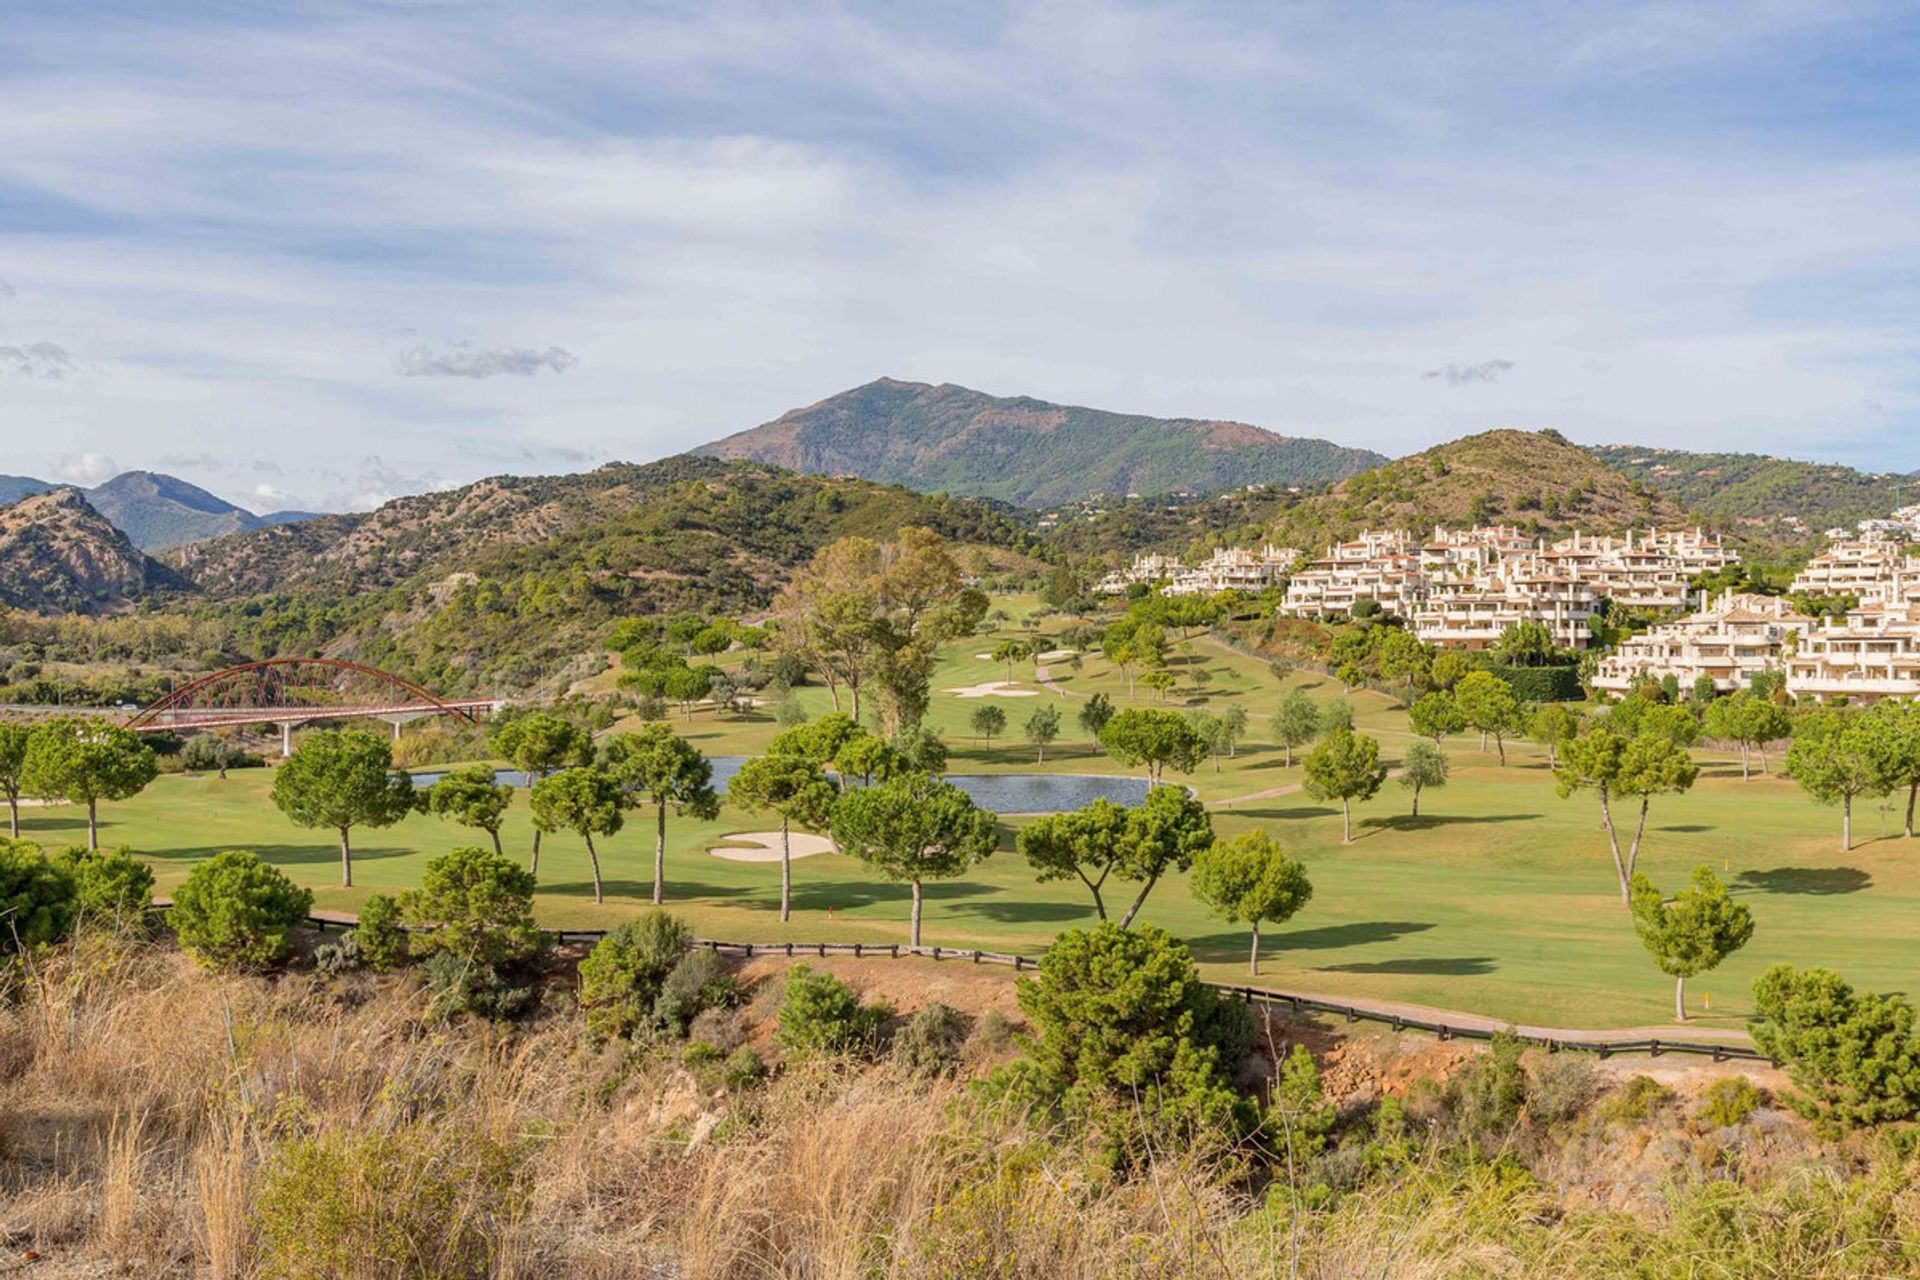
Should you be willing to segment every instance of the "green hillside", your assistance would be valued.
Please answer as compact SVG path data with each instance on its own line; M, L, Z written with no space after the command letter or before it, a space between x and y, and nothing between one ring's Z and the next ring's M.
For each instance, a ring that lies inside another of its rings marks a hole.
M224 623L238 651L249 656L319 652L354 656L449 692L550 689L582 674L600 657L599 639L617 616L692 610L737 614L765 606L792 570L828 541L851 533L883 539L904 525L924 525L955 541L1005 550L1024 545L1020 526L1002 512L976 501L924 495L860 480L793 475L760 465L681 456L642 466L614 464L583 475L535 478L497 477L456 490L394 501L372 513L328 517L178 548L173 561L217 602L201 612Z
M1386 464L1342 482L1329 493L1306 498L1278 518L1271 531L1274 539L1309 551L1367 528L1407 528L1423 532L1438 524L1452 527L1495 522L1516 525L1547 538L1576 531L1609 532L1640 525L1690 523L1691 518L1679 503L1610 468L1554 432L1531 432L1507 429L1468 436Z
M1192 419L1165 419L1053 404L1026 397L1002 398L961 387L881 379L699 449L707 456L750 459L808 473L850 475L914 488L990 497L1025 506L1047 506L1093 495L1205 493L1255 484L1318 486L1347 477L1383 461L1381 455L1320 440L1285 437L1246 424Z
M1861 472L1849 467L1741 453L1700 453L1627 445L1594 446L1589 451L1604 464L1638 480L1689 509L1732 527L1778 542L1813 540L1830 527L1854 525L1864 519L1885 516L1896 507L1920 501L1920 476Z

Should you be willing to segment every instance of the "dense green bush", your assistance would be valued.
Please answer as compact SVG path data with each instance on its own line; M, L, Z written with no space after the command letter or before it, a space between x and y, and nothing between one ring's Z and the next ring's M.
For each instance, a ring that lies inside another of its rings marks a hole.
M1577 666L1554 666L1518 667L1489 662L1486 669L1507 683L1520 702L1567 702L1580 701L1586 696L1579 679Z
M83 847L73 847L64 852L58 860L74 878L82 918L94 921L136 922L140 920L151 905L155 878L150 868L126 850L89 852Z
M653 910L608 932L580 964L580 1001L590 1029L599 1036L628 1037L648 1024L667 978L683 960L694 940L692 931L671 914Z
M1254 1038L1250 1014L1239 1002L1224 999L1200 981L1188 948L1161 929L1148 925L1132 931L1104 921L1090 929L1069 930L1057 937L1041 962L1039 976L1019 980L1016 997L1034 1032L1030 1055L995 1075L988 1090L1027 1104L1044 1107L1103 1133L1113 1155L1136 1148L1144 1137L1140 1123L1231 1137L1253 1131L1259 1121L1255 1106L1233 1089L1231 1081Z
M80 895L72 873L59 862L47 859L36 845L23 841L0 838L0 953L58 940L66 935L80 909Z
M960 1065L962 1048L967 1038L967 1021L958 1011L943 1003L933 1002L916 1011L895 1033L890 1048L890 1055L894 1063L910 1076L932 1078L954 1075Z
M181 945L203 963L215 967L260 967L275 962L287 954L290 931L306 918L312 907L312 892L293 884L282 872L245 850L228 850L197 866L177 890L168 917Z
M409 938L402 926L401 908L397 900L388 895L375 893L362 905L356 927L351 934L360 957L366 965L377 971L389 970L404 962L410 954Z
M830 974L813 972L807 964L793 966L785 979L774 1041L777 1046L793 1055L870 1052L876 1045L879 1031L890 1011L883 1005L863 1005L850 987Z
M420 887L401 896L400 911L407 925L418 931L408 939L411 953L428 957L425 972L443 1010L497 1017L516 1016L532 1003L533 987L514 980L517 971L537 957L544 943L533 918L534 875L491 850L470 846L453 850L427 863Z
M301 1280L319 1276L375 1280L478 1280L491 1276L521 1230L529 1189L522 1149L465 1128L422 1121L391 1129L330 1130L286 1142L266 1163L254 1195L254 1224L258 1232L260 1273L271 1280Z
M1769 968L1753 986L1758 1019L1752 1034L1758 1049L1783 1063L1797 1090L1784 1101L1829 1130L1911 1119L1920 1112L1920 1037L1916 1036L1914 1007L1901 996L1856 991L1835 972L1822 968L1799 970L1780 963Z
M717 953L706 950L694 950L683 955L661 984L652 1012L652 1020L658 1028L676 1036L685 1035L696 1017L707 1010L728 1007L739 999L739 986Z
M1710 1126L1721 1128L1743 1125L1765 1103L1763 1092L1745 1076L1732 1076L1715 1081L1704 1093L1699 1114L1701 1119Z

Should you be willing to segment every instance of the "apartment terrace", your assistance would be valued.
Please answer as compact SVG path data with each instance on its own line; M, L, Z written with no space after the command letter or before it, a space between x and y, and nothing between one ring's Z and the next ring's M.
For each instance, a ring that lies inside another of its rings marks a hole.
M1688 688L1701 676L1711 677L1720 692L1733 692L1750 684L1757 673L1781 669L1788 640L1813 628L1814 620L1796 612L1786 600L1727 591L1706 609L1631 638L1598 664L1593 683L1597 688L1622 695L1642 681L1672 677Z

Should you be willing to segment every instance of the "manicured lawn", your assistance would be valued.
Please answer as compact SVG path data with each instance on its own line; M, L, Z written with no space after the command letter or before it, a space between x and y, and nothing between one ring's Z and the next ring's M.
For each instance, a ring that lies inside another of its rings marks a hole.
M1376 800L1357 809L1357 842L1343 847L1338 809L1296 793L1216 807L1216 826L1224 835L1262 825L1308 864L1317 892L1311 905L1265 941L1261 982L1281 988L1424 1003L1540 1023L1587 1026L1657 1025L1670 1020L1671 984L1644 955L1621 909L1593 798L1559 799L1538 749L1511 745L1505 770L1458 738L1449 742L1454 782L1423 797L1421 821L1406 819L1407 795L1391 780ZM1753 978L1769 963L1828 964L1867 988L1908 991L1919 951L1920 845L1899 838L1897 812L1857 814L1863 845L1847 856L1838 849L1838 813L1813 804L1784 779L1739 782L1737 763L1713 757L1692 795L1655 801L1641 865L1663 887L1677 887L1692 867L1705 862L1731 883L1758 920L1754 941L1719 971L1690 983L1694 1010L1710 995L1713 1025L1738 1025ZM477 834L424 816L357 836L355 890L338 889L338 853L328 834L294 828L269 803L267 770L216 778L165 776L137 800L103 807L105 842L130 846L154 861L163 894L199 859L226 847L252 848L315 888L320 905L352 907L370 891L414 885L424 860ZM669 901L702 935L743 939L905 940L907 893L838 854L796 861L794 921L778 923L778 865L732 863L704 853L719 833L775 826L772 819L727 808L716 823L669 822ZM1092 920L1091 904L1077 883L1038 885L1013 850L1009 823L999 854L962 880L928 886L927 941L1034 952L1057 930ZM601 850L610 900L592 904L584 850L572 836L549 837L543 851L540 914L551 925L600 925L644 910L650 881L653 817L643 811ZM1277 687L1263 665L1197 640L1184 674L1205 666L1204 706L1248 698L1251 737L1235 759L1204 765L1188 781L1213 802L1299 782L1264 738ZM1188 939L1211 975L1237 981L1245 971L1246 933L1208 917L1175 876L1155 889L1143 917ZM976 747L965 720L977 703L937 692L929 718L954 747L954 771L1034 769L1032 749L1017 734L1037 698L1004 699L1014 740ZM770 721L716 721L707 713L673 722L708 753L752 753L773 735ZM1078 699L1065 700L1063 740L1047 753L1046 771L1120 773L1071 722ZM1004 667L974 657L993 643L977 636L947 653L935 690L1006 678ZM1361 730L1378 734L1392 758L1411 740L1389 700L1368 694L1355 699ZM77 812L28 810L26 835L55 848L84 835ZM1093 656L1078 675L1057 669L1062 685L1123 693L1124 681ZM522 801L504 833L510 854L523 857L531 840ZM1295 677L1320 698L1337 694L1330 681ZM1110 909L1125 910L1128 885L1108 891ZM825 691L806 690L812 710L827 709ZM1188 679L1179 696L1200 696Z

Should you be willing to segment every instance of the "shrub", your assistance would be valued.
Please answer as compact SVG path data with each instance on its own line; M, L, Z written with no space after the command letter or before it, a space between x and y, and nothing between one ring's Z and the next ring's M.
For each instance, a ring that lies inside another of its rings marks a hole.
M337 942L321 944L314 949L314 962L316 971L327 977L337 977L360 969L365 962L355 932L349 930Z
M1914 1007L1899 996L1856 991L1837 974L1824 968L1798 970L1783 964L1770 967L1754 985L1755 1004L1760 1019L1752 1031L1758 1049L1784 1063L1797 1091L1785 1100L1796 1110L1831 1130L1910 1119L1920 1111L1920 1038L1916 1038Z
M0 952L59 940L67 934L80 908L80 895L72 873L61 865L45 857L37 846L29 842L0 838Z
M991 1009L976 1019L968 1044L968 1051L978 1057L994 1056L1005 1051L1013 1042L1015 1032L1013 1020L997 1009Z
M443 950L430 953L423 967L429 989L435 994L437 1007L444 1013L466 1013L494 1020L504 1020L519 1016L531 1007L536 993L532 985L515 985L496 966L471 964L455 951Z
M934 1002L916 1011L894 1035L891 1047L891 1058L908 1075L923 1078L936 1078L955 1074L960 1064L960 1052L966 1037L966 1021L958 1011L943 1003Z
M493 1274L497 1259L509 1252L527 1201L528 1185L520 1149L459 1126L418 1123L391 1130L331 1131L286 1142L265 1164L254 1199L261 1274L274 1280L327 1276L374 1280L479 1278Z
M538 954L542 944L531 910L536 879L531 872L490 850L472 846L455 849L426 863L420 888L405 893L399 904L406 923L422 931L412 947L418 953L452 952L468 965L489 967L524 962Z
M1607 1119L1622 1123L1644 1123L1670 1102L1673 1096L1671 1090L1650 1077L1636 1076L1609 1098L1602 1111Z
M722 1068L722 1082L729 1090L737 1090L749 1087L766 1076L766 1065L751 1047L741 1045L728 1056Z
M312 892L294 885L282 872L245 850L228 850L197 866L177 890L168 917L181 945L207 966L229 968L248 968L269 965L286 955L290 931L305 919L312 907Z
M716 1006L703 1010L693 1018L688 1028L688 1038L709 1043L729 1053L742 1044L747 1036L740 1015L731 1008Z
M1520 702L1578 702L1586 696L1580 683L1578 668L1573 666L1516 667L1489 663L1486 669L1508 684Z
M580 1000L590 1031L604 1037L629 1037L649 1021L667 977L684 958L694 939L691 931L675 917L664 911L651 911L637 919L623 923L607 934L580 964Z
M685 953L662 983L652 1011L654 1024L676 1036L686 1034L693 1020L704 1011L734 1004L739 996L738 985L719 956L712 951L698 950Z
M1441 1117L1445 1131L1457 1141L1476 1144L1489 1152L1502 1146L1517 1126L1527 1099L1526 1077L1522 1064L1524 1044L1511 1030L1494 1034L1488 1052L1471 1060L1448 1084L1441 1097Z
M1603 1086L1600 1074L1592 1056L1586 1053L1564 1051L1540 1056L1529 1064L1526 1075L1526 1109L1531 1120L1550 1126L1569 1122L1585 1112L1599 1096Z
M397 900L386 894L373 894L359 912L358 925L350 934L361 957L367 965L377 971L389 970L404 962L410 954L409 937L401 926L401 910Z
M154 876L150 868L126 850L89 852L83 846L66 850L59 860L72 876L76 885L81 915L83 919L126 921L139 919L151 905Z
M1765 1098L1761 1090L1745 1076L1732 1076L1715 1081L1704 1093L1699 1116L1705 1123L1716 1128L1734 1127L1745 1123L1764 1104Z
M814 972L805 964L793 966L784 982L774 1044L794 1055L851 1053L871 1050L888 1012L882 1005L863 1006L848 985L829 974Z
M1228 1135L1249 1132L1258 1123L1257 1109L1233 1090L1230 1078L1253 1039L1249 1013L1201 983L1187 947L1153 925L1127 930L1105 921L1090 929L1069 930L1057 937L1041 962L1039 976L1017 982L1017 999L1034 1032L1030 1056L997 1075L988 1087L1090 1125L1107 1136L1109 1154L1117 1156L1138 1145L1140 1121Z
M1325 1101L1323 1080L1315 1059L1305 1046L1296 1044L1280 1065L1273 1104L1273 1127L1288 1145L1295 1158L1311 1158L1323 1151L1336 1119L1335 1109Z

